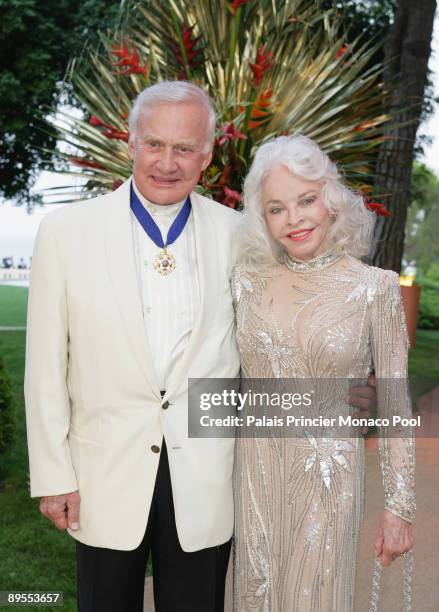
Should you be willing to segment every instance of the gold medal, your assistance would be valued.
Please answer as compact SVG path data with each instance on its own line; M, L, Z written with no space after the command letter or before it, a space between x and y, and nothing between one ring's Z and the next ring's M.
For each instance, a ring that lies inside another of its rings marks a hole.
M159 251L153 262L154 269L161 275L164 276L168 275L173 272L176 268L176 260L174 256L168 252L167 252L166 248Z

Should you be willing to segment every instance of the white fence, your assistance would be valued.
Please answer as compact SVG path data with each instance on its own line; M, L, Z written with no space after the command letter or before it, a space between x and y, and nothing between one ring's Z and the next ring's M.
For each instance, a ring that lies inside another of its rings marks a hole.
M30 269L8 268L0 268L0 283L10 282L14 282L21 281L19 282L29 281L30 273Z

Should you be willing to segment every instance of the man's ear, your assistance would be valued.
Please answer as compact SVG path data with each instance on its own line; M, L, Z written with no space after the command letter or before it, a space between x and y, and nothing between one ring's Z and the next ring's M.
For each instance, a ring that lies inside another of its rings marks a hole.
M129 136L128 145L128 150L130 158L133 160L135 156L135 136L134 134L130 134Z
M213 150L211 149L209 153L206 155L205 159L202 164L202 171L204 171L210 164L212 160Z

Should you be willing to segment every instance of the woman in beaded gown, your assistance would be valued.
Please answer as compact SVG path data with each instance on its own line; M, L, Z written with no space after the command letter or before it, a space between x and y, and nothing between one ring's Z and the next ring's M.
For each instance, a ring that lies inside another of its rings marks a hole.
M232 279L243 378L359 379L365 382L372 369L376 373L379 416L412 415L406 385L408 344L397 274L365 265L356 258L366 252L374 216L364 206L361 198L341 183L335 166L314 142L302 136L276 138L259 149L244 185L246 212L243 219L239 258ZM287 437L268 430L265 437L238 437L235 461L235 511L234 612L352 612L354 608L356 559L364 502L364 444L361 436L342 438L305 436ZM414 515L414 447L412 437L401 430L401 436L380 437L379 450L384 489L383 512L377 519L375 554L384 566L413 546L411 525ZM320 411L326 416L351 413L348 403L329 387Z

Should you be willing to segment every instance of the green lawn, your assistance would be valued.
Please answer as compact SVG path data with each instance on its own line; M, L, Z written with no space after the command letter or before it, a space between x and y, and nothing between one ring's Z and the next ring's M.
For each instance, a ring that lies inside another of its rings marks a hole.
M28 290L24 287L19 287L4 285L0 286L0 326L24 326L26 323L26 314Z
M30 500L28 489L28 466L24 412L23 387L25 331L0 331L0 351L12 380L17 409L18 421L17 441L13 452L9 458L10 476L6 483L4 490L0 492L0 590L56 590L64 592L64 602L63 611L72 612L76 611L75 588L75 549L73 541L66 533L61 533L55 528L39 513L37 500ZM21 326L25 324L25 314L28 291L24 288L0 286L0 326ZM59 607L45 606L45 610L59 610ZM0 606L0 610L11 610L9 606Z
M23 393L22 394L25 333L21 331L0 332L0 353L12 378L19 423L16 446L9 462L11 474L0 497L0 557L1 561L0 590L58 590L64 592L64 610L73 612L76 608L75 597L75 564L74 543L68 535L60 532L41 516L38 510L38 501L29 499L28 486L28 463L27 459ZM57 610L60 608L48 606L44 609ZM10 610L10 607L0 606L0 610Z
M414 403L419 397L439 384L439 330L417 330L416 345L409 353L409 368L411 395Z
M11 376L16 400L19 426L16 445L9 459L10 476L0 496L0 590L58 590L64 592L64 611L76 611L75 592L75 564L74 541L66 534L58 531L38 513L38 501L29 499L27 480L28 472L23 394L22 389L23 381L25 333L21 331L0 331L0 353ZM410 352L410 375L428 382L429 387L422 387L423 392L439 382L439 331L428 331L418 330L417 347ZM0 286L0 326L24 325L27 296L27 289ZM55 610L59 609L45 606L44 610ZM10 608L0 606L0 610L10 610Z

